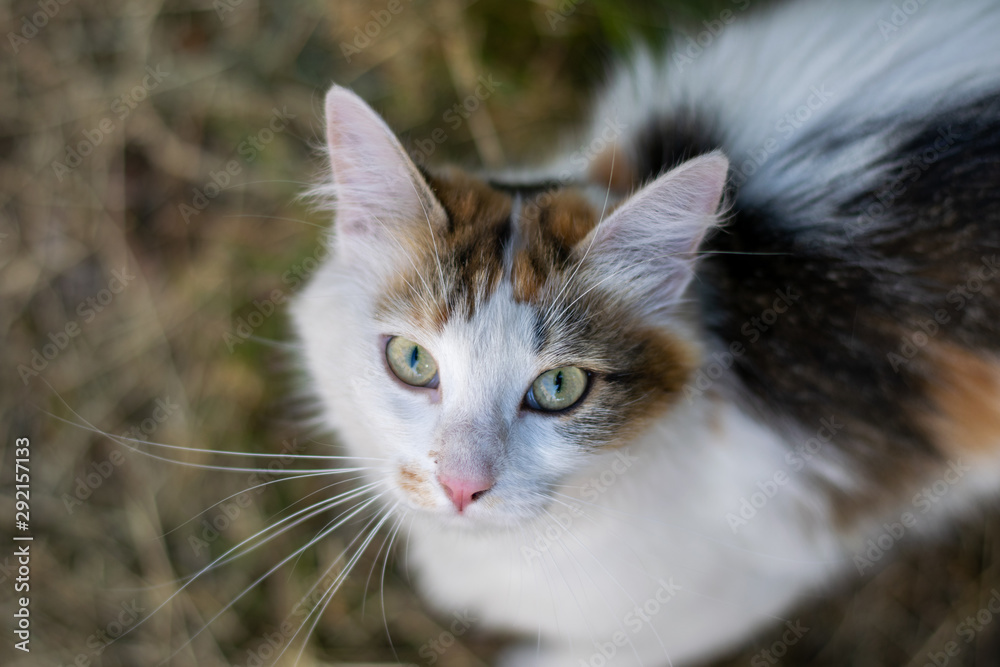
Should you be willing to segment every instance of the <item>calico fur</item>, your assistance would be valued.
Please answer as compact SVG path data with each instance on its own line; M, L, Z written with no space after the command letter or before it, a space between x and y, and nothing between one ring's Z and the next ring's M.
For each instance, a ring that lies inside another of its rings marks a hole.
M445 612L470 611L486 626L536 638L507 656L508 665L680 664L718 654L784 614L800 597L857 568L860 545L884 519L898 517L921 484L959 477L954 489L911 532L925 534L995 494L1000 484L1000 132L1000 11L990 2L918 3L899 26L890 3L800 2L740 16L695 57L682 36L664 56L640 51L616 73L596 108L589 143L611 125L625 130L587 165L567 156L528 178L510 174L487 177L415 167L381 120L354 95L335 87L327 101L332 179L317 191L336 213L333 256L294 307L306 363L328 422L353 454L385 459L374 477L411 528L410 563L428 600ZM586 398L566 413L542 416L524 408L524 391L540 372L567 364L586 368L592 377ZM439 388L413 390L390 378L384 359L385 336L402 335L429 349L441 371ZM459 515L435 478L444 470L488 471L493 486Z

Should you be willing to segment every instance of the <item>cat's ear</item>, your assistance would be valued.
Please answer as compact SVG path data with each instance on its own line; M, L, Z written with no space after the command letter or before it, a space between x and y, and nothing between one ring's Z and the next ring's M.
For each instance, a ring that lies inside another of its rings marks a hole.
M421 174L383 119L357 95L345 88L334 86L326 96L327 147L332 175L332 188L338 244L349 253L386 252L408 245L414 235L426 233L430 224L439 222L444 214Z
M622 289L648 310L656 311L668 308L677 302L693 277L698 248L705 236L719 221L719 210L727 179L729 161L721 152L715 151L684 163L659 177L637 192L581 241L578 251L587 255L587 261L602 275L615 274L614 289Z

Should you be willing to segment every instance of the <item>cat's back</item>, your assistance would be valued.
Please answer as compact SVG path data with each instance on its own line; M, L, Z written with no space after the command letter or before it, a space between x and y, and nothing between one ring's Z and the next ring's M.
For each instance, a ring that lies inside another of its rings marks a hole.
M762 419L787 426L790 433L815 433L822 418L839 420L838 448L870 483L844 507L866 506L946 459L993 456L1000 444L1000 182L1000 6L990 2L882 4L817 2L773 8L756 16L740 16L738 8L676 43L663 57L641 54L619 73L599 106L598 127L612 119L627 129L616 154L618 169L638 184L694 155L719 147L731 157L730 222L705 243L696 294L712 357L687 390L692 397L713 391L731 397Z

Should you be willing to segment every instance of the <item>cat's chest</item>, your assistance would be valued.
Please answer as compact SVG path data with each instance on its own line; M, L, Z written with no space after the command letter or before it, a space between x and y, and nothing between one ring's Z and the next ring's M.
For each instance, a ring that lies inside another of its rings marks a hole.
M508 529L476 534L441 528L432 522L415 521L407 561L427 599L438 609L467 611L482 622L516 631L563 633L567 628L590 629L598 635L624 630L635 643L658 647L657 635L680 652L699 643L724 620L736 634L764 619L739 608L738 600L754 599L765 615L788 603L789 579L809 585L819 581L839 562L838 547L830 541L815 541L806 531L791 528L808 520L800 488L783 488L744 530L734 532L726 518L780 463L783 445L765 429L754 429L735 414L723 414L709 430L674 428L671 437L654 428L636 448L606 454L593 469L561 486L542 517ZM644 621L633 612L647 604L651 610L670 609L670 626L661 626L653 613Z

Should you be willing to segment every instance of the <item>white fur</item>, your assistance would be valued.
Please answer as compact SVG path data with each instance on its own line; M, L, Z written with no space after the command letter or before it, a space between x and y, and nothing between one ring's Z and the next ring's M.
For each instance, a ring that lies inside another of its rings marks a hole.
M576 665L623 631L629 642L610 665L661 665L725 649L776 618L800 593L849 563L832 533L807 527L829 525L828 508L820 502L807 473L796 475L735 535L727 517L764 482L787 468L787 447L770 430L725 404L701 398L660 423L630 447L624 460L615 452L585 456L546 430L546 416L511 424L507 469L528 474L508 476L502 492L511 507L469 507L464 517L456 517L443 491L432 509L413 506L409 562L427 599L444 612L470 612L489 627L542 635L544 648L538 665ZM384 373L376 342L379 330L350 279L331 264L319 275L296 305L296 315L314 377L332 425L353 455L389 458L383 471L372 476L387 481L395 500L412 501L391 483L394 469L403 462L434 470L428 455L441 424L489 415L496 401L519 401L524 388L543 367L530 365L530 353L515 343L526 339L531 324L503 291L469 327L447 327L438 340L425 339L402 322L388 324L429 346L442 369L456 369L443 379L457 399L444 407L395 384ZM633 609L654 599L663 581L679 589L647 624ZM556 500L539 513L530 496L558 478ZM519 667L534 663L534 649L510 663Z
M743 530L734 535L724 516L755 490L754 481L770 479L777 470L786 469L783 446L777 444L772 433L732 408L707 402L679 412L628 448L628 465L613 452L601 456L567 480L548 516L507 533L469 533L416 519L410 556L425 595L443 610L470 610L489 626L517 630L530 637L541 634L545 651L537 664L558 666L585 664L620 631L628 638L609 665L647 665L676 664L730 647L751 632L776 620L801 589L813 585L844 564L834 536L801 529L803 525L829 523L824 506L814 503L809 481L804 475L780 491ZM662 581L680 589L667 601L650 607L649 624L635 610L655 598ZM706 412L715 412L716 432L705 433ZM535 664L532 649L509 665Z
M520 631L540 641L509 655L510 666L603 664L597 656L617 639L627 639L607 665L683 664L732 647L766 624L778 623L795 599L850 567L858 544L835 534L827 501L816 491L817 475L849 489L852 475L829 448L804 471L789 470L788 451L815 434L791 442L710 393L680 405L626 450L631 460L613 452L587 454L559 437L548 417L517 412L525 389L551 360L538 359L530 347L533 320L527 307L513 302L509 288L500 289L469 323L449 322L441 332L422 331L405 321L375 321L372 305L380 283L400 267L401 255L381 264L381 276L358 272L352 251L379 258L392 249L385 238L366 248L358 239L343 243L294 306L311 376L329 421L352 454L384 458L381 471L372 474L408 511L412 525L409 561L427 598L445 613L469 611L488 627ZM868 166L887 150L884 137L847 145L815 160L803 154L801 139L810 128L844 131L877 115L918 116L947 101L994 86L1000 77L1000 14L988 2L927 2L886 40L878 22L891 16L891 4L806 2L759 16L737 16L699 57L676 72L643 54L621 73L598 106L597 129L614 117L637 129L651 112L693 102L718 114L713 125L724 130L724 149L737 169L772 137L779 143L746 185L752 197L794 210L819 186L853 191L877 176ZM458 517L434 479L434 455L443 446L454 456L492 457L503 470L489 496ZM439 362L441 393L411 391L388 377L379 342L384 335L402 335L423 345ZM813 85L833 93L802 127L786 136L778 126L783 116L808 100ZM764 489L780 470L788 478L745 525L733 525L743 500ZM379 173L369 162L355 202L340 188L347 213L363 220L365 197L377 197ZM424 505L393 482L403 464L424 473L432 502ZM633 610L655 597L665 582L677 589L647 622ZM371 154L404 167L397 174L413 173L388 143ZM377 143L380 131L363 112L351 114ZM996 476L973 474L977 493L991 487ZM385 214L415 202L404 198L382 207ZM963 492L947 502L968 506L970 496Z
M744 0L733 0L733 18L696 58L684 61L688 38L677 36L674 48L661 60L641 51L619 71L598 103L590 133L597 136L609 122L619 123L636 132L651 115L691 106L720 136L735 173L748 175L742 194L748 200L791 214L808 205L810 216L802 222L814 222L823 213L815 208L816 189L848 196L877 182L892 162L877 163L893 150L897 121L922 117L981 92L995 90L1000 82L1000 13L994 0L875 2L868 0L811 0L781 4L759 13ZM865 143L847 142L840 147L818 149L809 138L847 134L877 119L893 119ZM785 116L811 101L815 107L803 122L788 123ZM920 7L913 13L893 13L903 5ZM817 89L830 96L824 101L814 94ZM762 154L771 139L778 147ZM824 197L832 202L842 197Z

